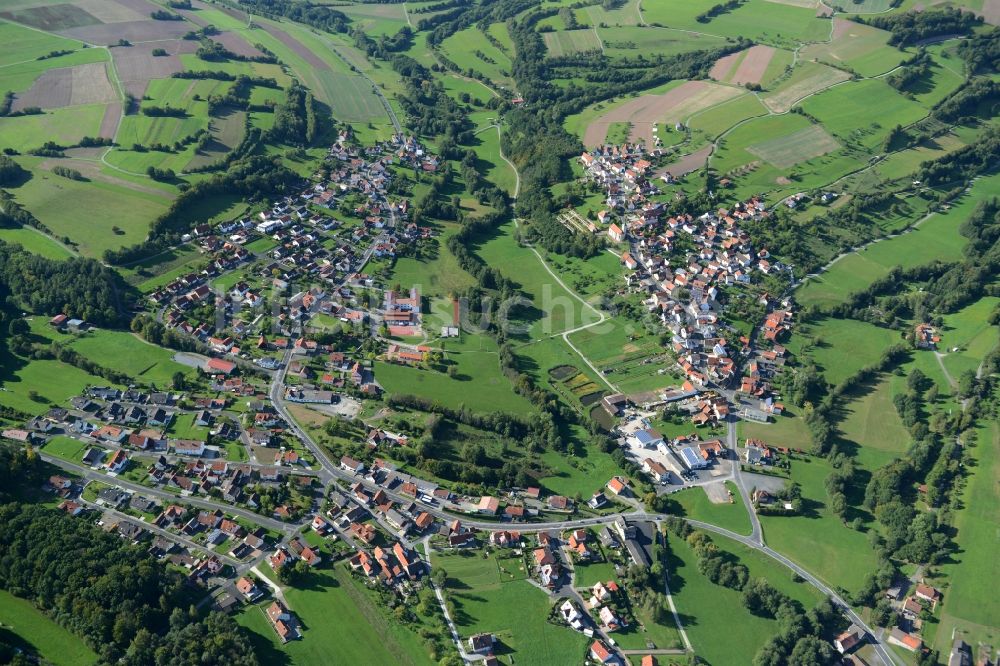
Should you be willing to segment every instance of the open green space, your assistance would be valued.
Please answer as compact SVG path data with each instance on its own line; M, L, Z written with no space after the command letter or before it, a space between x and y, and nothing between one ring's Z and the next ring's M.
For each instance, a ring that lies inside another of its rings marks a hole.
M697 557L686 541L670 535L668 539L668 582L676 605L696 654L706 663L715 666L751 663L756 652L778 629L778 622L751 614L742 604L741 593L712 583L698 570ZM807 609L816 605L823 598L815 589L803 583L794 583L788 570L776 562L738 543L713 534L710 538L721 548L749 568L751 578L764 577L775 587L799 602Z
M57 436L50 439L45 445L43 449L44 453L55 456L74 463L80 463L88 446L85 444L73 438L62 436Z
M786 346L796 355L810 357L831 384L836 385L859 370L876 362L885 350L894 344L902 342L899 332L856 320L827 317L805 325L800 326Z
M432 663L417 634L384 616L386 609L378 608L369 591L343 568L342 564L330 569L313 570L309 575L309 584L301 589L289 587L283 589L286 602L302 623L302 638L282 645L263 611L270 602L246 607L236 617L237 622L249 632L251 644L261 663L286 663L301 666L330 662L332 654L348 663L389 663L413 666Z
M750 520L745 507L741 500L736 488L731 482L726 482L726 487L731 494L732 502L719 504L711 501L703 488L695 487L670 495L671 499L681 505L685 517L710 523L730 530L739 534L750 534L751 530Z
M883 376L876 383L863 386L853 393L844 396L845 401L839 413L838 427L842 442L837 446L851 454L866 469L872 471L887 464L894 458L903 456L909 447L911 439L893 404L893 383L888 376ZM853 445L856 449L851 451Z
M89 104L78 106L47 110L40 114L10 117L0 117L0 136L4 137L5 146L21 152L39 148L47 142L52 141L60 145L69 146L77 144L83 137L98 137L106 106L102 104Z
M435 555L432 559L432 566L443 568L447 573L445 588L448 597L455 607L454 620L463 639L474 633L493 632L500 643L496 652L502 655L510 653L519 665L543 665L573 663L581 658L587 638L565 626L559 626L545 621L552 603L547 596L526 581L523 561L519 558L478 557Z
M30 227L23 227L19 228L0 228L0 240L20 245L28 251L50 259L63 259L71 257L72 253L65 247L43 233Z
M941 360L951 376L956 380L965 371L976 371L985 356L998 344L998 332L996 326L989 325L988 318L1000 301L997 297L985 297L955 312L944 316L944 325L941 330L942 342L939 347L945 354Z
M195 369L173 361L174 352L148 343L127 332L104 330L96 330L79 337L70 345L73 349L101 366L117 370L126 374L140 382L162 388L168 387L174 374L179 372L189 377L195 373Z
M648 23L725 37L745 37L761 43L783 46L795 45L799 42L821 41L830 37L830 21L818 18L815 7L804 7L764 0L750 0L703 23L695 18L717 4L716 0L688 0L682 3L654 2L643 2L642 7L643 16Z
M81 394L86 386L99 384L108 385L107 381L101 378L92 376L73 366L55 360L35 360L28 362L5 353L0 360L0 405L7 406L29 414L38 414L46 412L52 404L61 405L71 397Z
M47 662L59 666L86 666L97 662L98 656L84 641L57 624L26 600L18 598L4 590L0 590L0 635L6 643L38 655Z
M478 27L472 26L450 36L441 43L440 47L445 56L455 63L464 71L478 72L490 80L505 87L513 87L513 82L510 77L511 61L509 56L485 39Z
M64 38L6 21L0 21L0 43L4 44L0 58L0 66L5 66L24 61L30 61L54 51L61 50L79 49L83 46L81 42Z

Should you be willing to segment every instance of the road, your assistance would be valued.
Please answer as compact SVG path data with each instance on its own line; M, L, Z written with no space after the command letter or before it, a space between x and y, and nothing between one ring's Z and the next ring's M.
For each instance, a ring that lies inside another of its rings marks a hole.
M731 418L727 423L727 446L735 457L733 464L733 479L750 518L752 529L749 539L758 544L763 545L763 535L760 522L742 476L741 465L737 451L738 443L736 421Z

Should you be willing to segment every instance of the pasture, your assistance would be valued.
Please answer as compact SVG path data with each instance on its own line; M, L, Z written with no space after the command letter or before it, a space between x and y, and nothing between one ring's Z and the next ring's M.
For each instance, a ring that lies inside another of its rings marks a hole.
M308 577L309 584L300 588L284 588L285 599L304 627L302 638L282 645L263 611L270 601L243 608L234 618L248 633L251 645L260 662L301 666L328 662L331 654L352 663L390 663L405 666L428 666L432 663L417 633L384 616L388 609L378 607L370 592L346 570L344 563L311 571ZM278 580L268 571L271 580Z
M865 533L848 527L827 507L828 497L824 484L832 469L828 461L817 457L797 458L792 462L791 480L801 485L804 509L800 515L760 516L766 542L774 549L804 567L832 587L839 586L853 591L860 585L866 572L874 570L876 559ZM858 512L848 509L848 519L852 520Z
M996 327L988 324L988 317L1000 301L997 297L984 297L954 313L944 315L944 324L941 330L942 339L941 350L947 352L942 361L953 378L957 379L963 372L976 370L985 357L998 344L998 335ZM957 348L956 352L950 351Z
M15 102L27 106L40 106L50 108L55 105L38 103L30 104L24 103L24 94L30 89L36 86L40 78L57 74L63 77L62 90L58 90L59 86L50 81L49 88L56 88L52 92L61 93L67 97L71 96L72 71L77 68L98 63L105 63L109 61L108 52L102 49L80 49L67 54L40 60L33 60L5 65L0 65L0 90L18 93ZM78 99L84 91L78 91ZM35 102L44 102L43 98ZM103 79L108 80L106 74Z
M336 6L338 10L352 18L353 26L374 37L381 35L394 35L403 27L407 25L406 12L404 4L345 4Z
M849 452L854 449L853 456L861 466L870 471L888 464L892 459L904 456L912 440L893 405L892 398L895 393L891 378L883 376L875 383L863 386L846 396L842 407L838 412L841 443L837 443L841 449Z
M431 566L442 568L447 574L445 589L448 598L455 606L454 620L464 639L472 634L485 631L494 633L500 643L496 650L500 654L513 654L518 664L541 666L556 663L565 663L568 656L582 654L587 638L567 627L558 626L545 621L551 603L547 596L524 580L526 575L521 558L510 558L442 555L434 554Z
M684 620L684 624L696 654L709 664L750 664L757 650L779 629L777 621L751 614L741 602L741 593L712 583L699 571L697 557L687 542L670 534L668 538L667 570L669 586L679 613ZM799 602L807 609L816 605L823 598L810 586L803 583L794 583L786 569L772 560L738 543L713 534L711 539L728 557L747 566L751 578L764 577L775 587ZM719 627L725 627L725 638L720 640Z
M5 590L0 590L0 620L4 642L12 646L40 656L44 660L57 666L89 666L97 661L98 655L89 648L83 640L57 624L28 601L14 596Z
M795 333L785 346L796 356L808 356L814 361L829 383L836 385L859 370L876 362L885 350L894 344L903 342L899 332L852 319L822 318L812 323L797 326Z
M707 139L713 139L739 122L750 118L767 114L767 110L762 104L756 95L748 93L692 115L689 121L689 127L693 134L702 134Z
M60 405L70 398L80 394L87 385L92 385L99 382L107 384L106 380L90 375L75 367L53 360L36 360L29 362L13 357L6 353L0 359L0 385L3 389L0 393L0 405L10 407L29 414L38 414L46 412L52 404ZM32 399L32 390L38 395L37 399Z
M602 49L601 41L596 31L589 29L577 29L543 33L543 38L549 54L556 57L570 55L581 52L592 51L598 51Z
M784 79L774 87L773 91L762 96L762 101L772 112L783 113L789 110L797 103L803 99L817 92L849 79L850 75L843 71L813 62L802 62L792 71L791 75Z
M458 32L444 40L440 46L443 53L465 71L479 72L497 84L506 87L514 87L510 74L512 64L509 56L488 41L475 25Z
M959 259L967 240L957 232L961 224L984 198L1000 195L1000 176L994 175L981 178L972 185L970 192L964 195L945 212L931 214L913 231L875 243L857 252L845 255L823 273L806 281L796 292L796 300L802 305L829 305L841 302L850 294L866 287L874 280L885 275L894 266L910 267L924 265L934 260L951 261Z
M45 55L52 51L77 49L83 46L80 42L41 32L7 21L0 21L0 43L4 43L4 48L0 52L0 66L4 67L25 61L33 61L39 56ZM1 12L0 17L9 18L9 12Z
M661 55L665 57L697 50L716 48L724 44L723 40L714 36L677 30L638 26L628 27L601 27L595 28L604 47L604 52L608 57L615 58L655 57Z
M890 35L887 31L839 18L833 18L832 42L810 45L802 49L801 56L807 60L814 60L836 66L840 65L848 67L863 76L875 76L891 70L906 57L904 53L887 44Z
M52 141L62 145L75 145L85 136L99 136L105 111L105 104L91 104L69 108L50 109L41 114L15 117L0 117L0 136L4 137L5 146L23 152L38 148L48 141Z
M162 389L169 386L175 372L179 372L189 377L195 374L194 369L173 361L173 352L169 350L146 343L130 333L110 330L97 330L78 337L70 346L76 351L101 366L121 371L140 382Z
M851 142L873 151L881 150L882 144L890 129L896 125L908 125L926 116L928 112L918 103L906 98L882 80L871 79L867 80L847 82L813 96L803 102L802 107L804 111L818 119L829 132L844 142Z
M10 243L15 243L22 246L28 251L50 259L63 259L73 256L71 252L64 246L32 227L22 227L18 228L0 228L0 240Z
M780 46L795 46L801 42L820 41L829 38L830 28L829 21L818 18L815 7L802 7L763 0L751 0L730 11L718 15L705 22L698 22L695 18L718 3L714 0L689 0L683 3L653 2L646 0L642 5L642 13L647 23L683 29L725 37L746 37L758 43Z

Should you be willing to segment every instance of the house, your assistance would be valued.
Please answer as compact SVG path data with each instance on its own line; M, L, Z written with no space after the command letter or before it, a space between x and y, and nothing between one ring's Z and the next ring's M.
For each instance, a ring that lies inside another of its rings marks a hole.
M625 233L617 224L613 223L609 227L607 233L610 239L614 242L619 243L623 242L625 238Z
M932 608L935 607L940 598L940 592L931 586L921 583L916 586L915 592L915 596L919 599L930 602L932 606Z
M851 625L848 629L836 637L833 643L835 647L841 654L845 654L851 651L863 640L864 634L856 625Z
M615 476L610 479L607 484L607 488L614 494L617 496L626 496L630 495L630 489L625 479L619 476Z
M182 455L196 457L204 455L206 449L205 442L196 440L173 440L169 443L171 447L177 455Z
M276 600L266 609L265 614L283 643L298 637L298 632L296 628L297 623L293 615L281 601Z
M496 640L494 635L490 633L480 633L473 635L468 639L469 649L471 653L484 655L492 653Z
M236 369L236 363L222 359L210 358L205 364L204 369L209 374L214 374L231 375Z
M252 603L262 596L263 593L259 590L254 581L250 578L244 576L239 579L236 584L237 591L244 596L248 602Z
M670 478L670 473L664 465L647 457L643 462L642 466L643 470L649 474L653 479L655 481L659 483L667 483Z
M365 467L363 463L345 455L340 459L340 467L346 471L356 474L360 474L364 472Z
M570 500L564 496L558 495L553 495L548 498L547 503L549 508L555 510L566 510L570 508L571 500Z
M948 659L947 666L971 666L973 662L971 650L970 646L964 642L961 638L955 638Z
M656 449L665 441L658 431L651 429L644 429L636 432L628 438L627 443L633 446L649 449Z
M591 646L589 651L590 657L602 665L609 664L616 664L620 663L619 659L603 641L599 640L595 640Z
M709 461L704 458L696 448L692 447L685 447L680 450L681 459L690 470L703 469L709 466Z
M920 650L923 645L920 637L916 635L908 633L897 627L895 627L889 632L888 641L893 644L903 648L911 652L916 652Z
M482 496L478 504L477 509L479 513L490 515L496 515L499 510L499 501L497 498L490 496Z
M127 467L128 461L127 453L119 448L105 464L106 469L111 473L119 473Z
M608 500L606 496L601 491L597 491L591 498L587 503L591 508L596 509L600 509L608 504Z

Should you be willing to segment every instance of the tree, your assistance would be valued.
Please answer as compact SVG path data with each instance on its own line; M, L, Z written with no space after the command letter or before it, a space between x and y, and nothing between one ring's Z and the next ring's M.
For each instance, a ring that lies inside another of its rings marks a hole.
M833 663L834 654L830 645L819 638L815 636L806 636L798 640L795 645L790 656L789 663L798 666L825 666Z
M173 389L178 390L183 390L186 385L186 378L184 373L180 371L176 371L172 376L171 382Z

